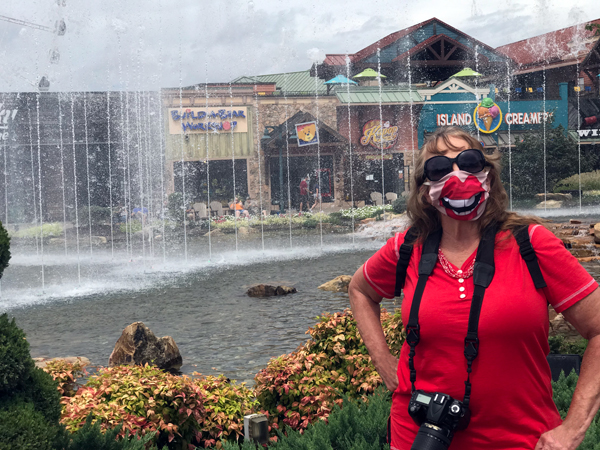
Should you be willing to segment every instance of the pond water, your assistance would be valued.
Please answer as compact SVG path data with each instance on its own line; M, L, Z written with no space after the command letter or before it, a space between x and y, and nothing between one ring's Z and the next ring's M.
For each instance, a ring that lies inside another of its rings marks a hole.
M277 238L270 237L264 253L260 250L260 236L250 236L240 241L237 254L233 235L220 236L211 262L207 261L205 239L192 242L188 262L169 256L164 266L161 258L147 258L145 266L141 258L123 262L110 261L110 252L96 252L93 264L81 263L82 283L77 285L76 257L65 258L59 251L47 259L46 293L33 292L30 287L39 275L39 267L31 257L15 256L3 280L3 307L27 333L33 356L87 356L93 364L105 365L116 341L125 327L134 321L142 321L158 336L171 335L176 342L185 361L181 372L211 374L222 373L233 379L248 381L273 357L288 353L307 340L306 330L315 323L315 317L326 311L341 311L349 306L348 295L317 290L319 285L341 274L352 274L383 242L360 238L354 245L347 235L324 235L323 248L319 245L320 237L312 233L294 235L294 249L289 251L289 237L284 233ZM247 286L261 282L294 285L299 293L282 297L250 298L245 294ZM100 273L112 283L102 286L98 280ZM387 307L394 307L393 302L386 302Z

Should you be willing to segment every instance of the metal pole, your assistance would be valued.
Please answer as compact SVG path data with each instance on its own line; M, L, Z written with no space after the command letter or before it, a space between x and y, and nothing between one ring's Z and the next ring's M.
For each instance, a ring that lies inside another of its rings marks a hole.
M280 214L284 214L283 195L283 157L282 159L283 142L284 142L281 135L281 131L279 129L279 137L278 141L279 145L279 198Z

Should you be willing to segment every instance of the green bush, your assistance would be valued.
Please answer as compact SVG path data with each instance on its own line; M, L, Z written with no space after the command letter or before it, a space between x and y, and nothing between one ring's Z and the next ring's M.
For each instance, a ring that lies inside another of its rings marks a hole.
M393 201L392 206L394 213L399 214L404 213L406 210L406 198L402 196L400 196L395 200Z
M40 226L34 226L22 229L11 234L11 236L18 238L31 239L35 239L39 238L41 234L43 238L58 236L63 235L63 224L58 222L53 223L44 223L40 231Z
M314 218L311 218L313 217L305 219L302 223L302 227L305 228L313 229L317 227L319 225L319 221Z
M362 220L368 218L373 218L379 216L384 212L393 210L393 205L381 205L379 206L366 206L359 208L352 208L340 211L343 218L348 219L352 219L353 216L355 220Z
M27 377L34 367L34 363L30 356L29 345L24 332L16 325L14 318L10 322L7 313L0 315L0 398L20 388Z
M0 449L51 449L54 438L59 430L59 420L61 411L60 398L56 383L51 376L40 369L36 368L29 352L29 346L24 332L16 326L14 319L10 322L6 313L0 316Z
M99 422L94 423L90 414L86 420L85 425L80 429L72 434L68 432L63 428L56 440L55 448L62 450L153 450L158 448L155 446L147 447L154 437L156 433L149 433L145 436L141 438L134 436L129 439L117 439L121 430L121 426L102 432Z
M588 341L582 338L575 341L568 341L562 336L558 335L549 337L550 354L577 354L582 356L585 351L587 347Z
M335 404L341 404L344 394L353 399L365 399L383 382L372 363L350 310L341 313L327 314L317 318L319 322L307 332L312 338L293 353L269 360L268 366L256 375L255 393L261 405L269 414L272 428L277 429L281 423L293 429L304 429L316 420L327 418ZM392 314L382 310L381 319L385 335L394 355L398 356L405 337L399 310Z
M51 450L54 446L54 442L59 429L58 423L50 424L46 419L43 414L36 410L33 404L24 402L16 403L5 409L0 408L0 448L4 450L14 449L17 450Z
M369 396L368 402L361 400L351 400L344 396L342 407L335 405L326 421L320 420L309 426L303 432L291 430L286 430L286 434L278 433L276 442L272 443L269 448L276 450L312 450L316 449L355 450L374 450L389 449L389 445L385 444L387 428L387 420L390 412L391 400L391 394L385 387L378 387L373 395ZM225 443L222 450L256 450L255 444L244 442L241 446Z
M596 170L596 171L581 173L581 191L596 191L600 190L600 171ZM554 188L554 192L562 192L579 191L580 187L579 183L580 179L579 174L576 174L563 179L557 182Z
M11 257L10 248L10 239L9 235L7 231L0 221L0 279L2 276L4 271L9 265L9 261Z

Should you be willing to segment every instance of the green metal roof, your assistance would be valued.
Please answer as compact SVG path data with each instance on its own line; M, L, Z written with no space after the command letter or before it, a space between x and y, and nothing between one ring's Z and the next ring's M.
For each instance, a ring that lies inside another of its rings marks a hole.
M277 90L282 92L299 93L305 93L308 95L314 95L315 91L319 94L323 94L327 92L327 87L322 79L318 78L316 82L314 77L310 76L310 70L305 71L284 73L278 74L251 76L243 76L233 80L232 84L245 83L276 83Z
M379 87L365 87L352 88L349 90L336 90L336 95L339 101L344 104L367 103L374 104L383 103L410 103L412 98L412 102L421 102L424 100L416 90L401 89L397 87L388 87L382 88L380 93Z

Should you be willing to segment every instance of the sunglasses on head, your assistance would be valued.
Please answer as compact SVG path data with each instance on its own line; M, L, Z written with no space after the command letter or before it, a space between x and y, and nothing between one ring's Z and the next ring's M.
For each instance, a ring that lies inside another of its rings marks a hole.
M432 157L425 162L424 169L424 178L428 179L431 181L437 181L453 171L453 164L456 163L459 169L472 174L480 172L489 164L480 150L474 149L467 149L460 153L453 159L440 155Z

